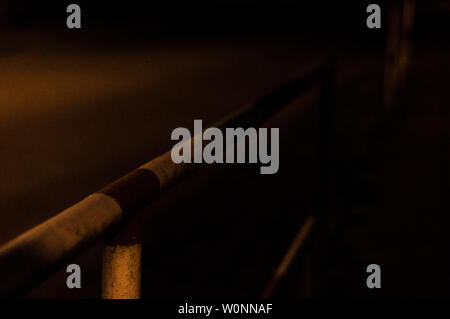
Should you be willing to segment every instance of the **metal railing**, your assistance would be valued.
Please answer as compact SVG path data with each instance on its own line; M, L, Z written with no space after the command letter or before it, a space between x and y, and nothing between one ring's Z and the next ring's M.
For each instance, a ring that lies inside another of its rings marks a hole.
M150 161L95 193L90 195L79 202L0 247L0 296L19 296L46 278L101 237L106 238L103 253L102 298L140 298L141 260L141 249L140 226L134 217L138 211L147 206L158 198L160 194L168 189L202 164L174 164L169 151ZM334 63L327 62L315 66L308 72L267 95L254 104L235 113L214 126L222 129L228 127L253 127L259 125L306 91L318 85L320 89L318 142L317 153L316 203L313 216L309 218L295 239L264 295L269 298L280 278L284 276L293 258L313 228L320 229L323 216L323 204L324 185L327 173L327 163L330 157L332 134L332 97L334 77Z

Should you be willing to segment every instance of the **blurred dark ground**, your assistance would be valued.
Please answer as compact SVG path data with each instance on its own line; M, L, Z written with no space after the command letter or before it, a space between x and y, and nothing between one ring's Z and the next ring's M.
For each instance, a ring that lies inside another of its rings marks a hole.
M449 133L450 69L448 27L450 12L447 1L417 1L413 59L395 107L388 113L382 109L386 32L386 1L376 1L382 8L382 30L370 30L365 27L367 1L246 1L130 2L122 6L105 1L78 1L82 9L82 30L66 29L66 1L27 2L23 1L0 1L7 14L0 15L0 66L0 179L0 244L44 220L171 147L170 132L178 126L190 127L197 117L209 124L239 107L258 98L329 54L338 57L334 127L334 154L328 208L329 239L323 295L329 297L449 297L448 253ZM143 297L258 297L303 221L308 206L315 136L314 132L316 92L309 93L266 125L281 128L280 172L273 176L261 176L255 166L209 166L173 189L141 214L145 235L143 273ZM82 266L83 290L66 289L64 269L27 295L34 298L95 298L100 296L101 242L74 260ZM304 294L305 277L300 257L277 294L281 297L298 297ZM372 262L382 266L382 289L374 291L366 288L366 266Z

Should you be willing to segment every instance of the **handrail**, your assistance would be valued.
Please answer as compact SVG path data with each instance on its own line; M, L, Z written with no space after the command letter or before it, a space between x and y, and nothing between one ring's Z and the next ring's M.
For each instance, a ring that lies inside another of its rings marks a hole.
M179 181L190 172L200 167L200 164L174 164L168 151L127 174L95 193L88 196L79 202L0 247L0 296L15 296L20 295L55 271L66 262L102 236L114 229L124 228L124 222L130 219L140 210L158 198L160 194ZM214 126L221 128L257 126L314 85L321 84L322 89L321 100L328 101L330 79L333 77L333 63L329 62L315 67L312 71L284 85L264 97L254 104L232 115ZM126 297L139 298L140 280L140 245L134 255L127 251L126 258L137 258L138 265L135 274L138 278L133 279L139 282L134 288L135 293L122 295L113 292L122 289L116 281L115 269L104 270L112 266L114 259L119 257L113 254L121 254L121 259L125 256L116 248L134 236L121 237L117 244L117 238L106 243L114 248L104 252L103 296L107 298ZM321 117L326 118L325 104L321 102ZM134 238L128 245L139 244L139 238Z

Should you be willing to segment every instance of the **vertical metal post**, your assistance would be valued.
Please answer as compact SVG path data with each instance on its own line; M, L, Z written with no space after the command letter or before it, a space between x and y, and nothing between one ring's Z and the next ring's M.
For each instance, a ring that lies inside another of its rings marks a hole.
M398 88L402 85L405 77L406 71L410 63L412 47L412 32L414 23L415 9L415 0L397 0L390 3L388 15L388 22L386 54L385 76L384 93L384 109L390 110L394 104Z
M411 58L412 50L412 35L414 23L415 11L415 0L404 0L403 3L402 8L401 31L401 35L399 49L399 79L401 83L403 83L406 73L408 66L409 68Z
M138 217L135 217L131 222L126 225L115 234L109 238L105 239L105 243L103 253L102 282L102 299L139 299L141 295L141 252L142 248Z
M399 74L398 66L400 38L400 36L401 2L395 0L389 3L388 16L387 38L386 49L385 75L384 86L383 106L387 110L391 109L395 101L395 95L397 90Z
M323 253L325 249L326 235L325 214L330 186L330 166L332 159L333 151L333 105L336 62L331 60L324 71L320 87L320 95L318 115L318 120L316 170L316 181L314 198L313 203L313 212L316 216L316 235L314 239L314 250L311 257L315 265L312 275L311 273L313 285L311 293L313 296L317 297L323 294L323 276L324 272L323 265Z
M319 118L317 148L317 170L316 175L317 177L315 210L319 224L322 224L324 209L325 211L325 204L327 189L329 182L329 167L331 162L333 138L333 106L332 106L334 91L335 72L336 64L334 60L329 63L324 71L323 78L320 85Z

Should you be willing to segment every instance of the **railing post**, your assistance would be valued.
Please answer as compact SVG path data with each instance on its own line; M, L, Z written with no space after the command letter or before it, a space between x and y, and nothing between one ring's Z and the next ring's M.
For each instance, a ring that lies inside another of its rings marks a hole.
M131 222L127 224L115 234L114 233L110 238L106 238L103 251L102 281L102 299L139 299L141 295L141 255L142 245L138 217L135 217Z
M324 259L325 244L326 242L326 227L325 223L327 219L325 215L327 208L327 201L329 200L330 180L330 165L332 161L333 149L333 119L334 115L333 108L334 91L336 68L336 62L332 60L326 65L320 85L319 107L318 114L317 143L315 177L316 175L313 203L313 212L316 218L316 225L315 232L316 234L313 245L314 250L311 254L311 263L314 265L311 276L311 281L312 287L310 294L315 297L320 297L323 293Z
M326 66L320 86L320 90L318 122L317 159L316 177L317 179L316 183L315 210L319 224L322 225L328 186L329 183L330 165L332 159L333 139L333 112L334 87L336 68L336 63L333 59Z
M410 63L412 51L412 34L414 25L415 9L415 0L396 0L389 3L386 55L383 104L385 110L388 111L392 108L396 101L396 96L398 88L403 84L406 74L407 69Z
M412 35L414 26L415 14L415 0L404 0L402 8L401 27L401 36L399 50L399 78L402 85L405 79L406 73L408 68L411 63L412 47Z

